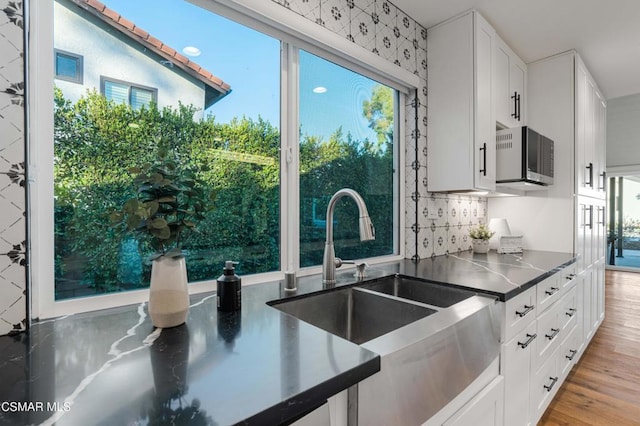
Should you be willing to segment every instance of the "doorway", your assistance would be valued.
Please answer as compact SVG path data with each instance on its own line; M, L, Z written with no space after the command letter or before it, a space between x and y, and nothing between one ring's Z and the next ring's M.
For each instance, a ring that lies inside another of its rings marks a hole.
M608 209L607 232L607 269L631 270L638 271L640 267L640 174L634 175L614 176L608 178Z

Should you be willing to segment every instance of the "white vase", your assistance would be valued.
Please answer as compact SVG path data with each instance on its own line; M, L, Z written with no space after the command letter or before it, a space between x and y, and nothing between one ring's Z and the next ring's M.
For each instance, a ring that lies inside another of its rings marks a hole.
M149 314L154 326L160 328L166 328L178 326L185 322L189 308L189 293L188 288L185 257L175 257L161 256L152 262L152 266L149 297Z
M477 239L472 239L472 244L473 252L476 253L481 253L479 254L487 253L489 249L489 240Z

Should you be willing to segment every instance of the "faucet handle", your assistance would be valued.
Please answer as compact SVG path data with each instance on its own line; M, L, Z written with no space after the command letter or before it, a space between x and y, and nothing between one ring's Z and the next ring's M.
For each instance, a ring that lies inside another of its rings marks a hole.
M361 262L359 263L355 262L356 268L356 272L354 275L358 280L362 279L366 277L365 268L369 266L366 262Z
M354 273L354 277L361 279L365 278L366 276L365 272L365 268L369 266L366 262L362 261L348 260L344 260L340 258L336 257L334 260L335 267L338 268L344 264L352 264L356 266L356 272Z

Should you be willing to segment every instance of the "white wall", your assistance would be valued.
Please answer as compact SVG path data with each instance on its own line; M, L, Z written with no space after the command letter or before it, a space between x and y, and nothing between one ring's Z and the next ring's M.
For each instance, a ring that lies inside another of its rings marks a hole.
M607 100L607 170L610 174L618 167L640 170L640 94L636 94Z
M158 104L160 108L167 106L177 107L179 100L185 105L193 105L202 111L196 115L197 119L202 117L204 104L204 83L193 78L177 68L173 68L160 64L161 57L149 52L143 53L140 45L94 18L90 21L85 19L89 14L81 16L77 13L80 9L76 6L65 1L54 1L54 48L83 56L84 66L84 85L56 79L55 84L61 89L66 97L75 101L90 87L100 91L100 75L131 83L158 89Z

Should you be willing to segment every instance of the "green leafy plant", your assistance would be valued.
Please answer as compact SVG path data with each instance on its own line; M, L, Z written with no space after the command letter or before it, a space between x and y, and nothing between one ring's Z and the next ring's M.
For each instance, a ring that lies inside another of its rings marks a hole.
M496 233L489 229L486 225L481 224L476 227L470 228L469 235L472 239L488 240Z
M210 208L212 197L207 197L204 187L197 177L196 170L180 163L175 153L169 150L163 140L157 139L157 156L154 161L141 167L133 167L129 171L136 175L134 182L137 186L137 196L125 201L122 209L111 212L110 219L116 226L120 226L143 237L155 251L151 259L163 256L178 257L182 255L181 238L184 230L194 230L198 222L205 218L205 214Z

